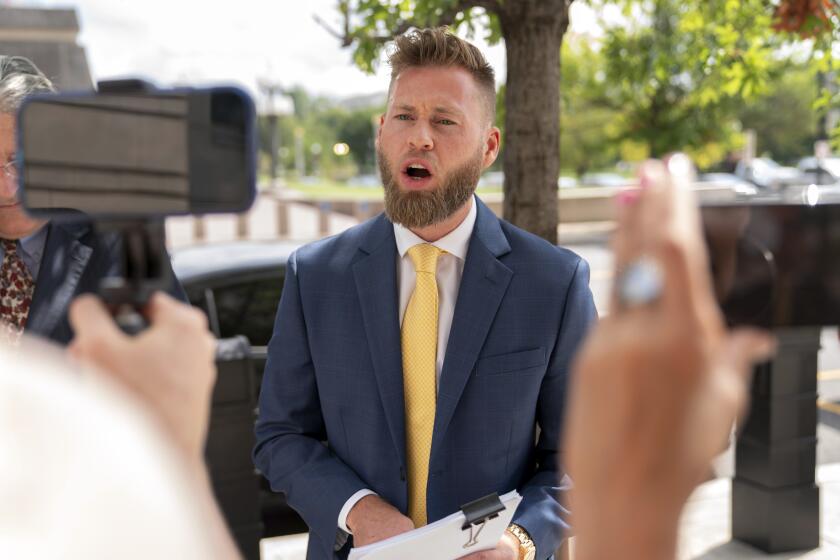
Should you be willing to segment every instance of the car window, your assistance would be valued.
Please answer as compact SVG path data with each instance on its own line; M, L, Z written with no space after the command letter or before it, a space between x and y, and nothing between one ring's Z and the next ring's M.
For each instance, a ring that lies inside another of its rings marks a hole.
M221 337L225 338L240 335L246 335L253 346L266 346L273 332L274 320L285 277L280 273L268 278L260 278L240 283L217 287L213 290Z
M217 336L220 336L217 327L215 314L210 311L205 291L209 289L203 284L199 284L192 286L188 285L184 286L184 290L191 305L198 308L203 311L208 318L209 326L212 332Z

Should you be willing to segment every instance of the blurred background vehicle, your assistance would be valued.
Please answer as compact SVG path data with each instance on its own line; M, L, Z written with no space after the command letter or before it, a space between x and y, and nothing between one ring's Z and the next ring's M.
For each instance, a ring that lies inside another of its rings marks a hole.
M802 173L796 168L782 166L768 157L755 157L748 162L744 160L738 162L734 174L741 179L750 182L763 189L778 190L791 185L804 184L806 180Z
M797 165L797 169L805 176L806 182L821 185L835 184L840 183L840 157L831 157L825 158L807 157L800 160Z

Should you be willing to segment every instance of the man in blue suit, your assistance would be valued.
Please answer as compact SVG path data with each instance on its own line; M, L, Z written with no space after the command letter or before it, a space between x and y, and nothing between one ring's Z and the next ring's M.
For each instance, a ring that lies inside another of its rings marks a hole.
M0 56L0 186L0 339L15 343L23 331L50 339L65 345L74 337L67 315L71 300L79 294L97 292L101 278L120 275L122 268L122 255L117 236L96 234L90 223L48 223L32 219L22 209L17 198L18 179L15 164L15 113L26 96L36 93L47 93L55 91L50 81L28 60L22 57ZM186 301L185 295L173 276L172 295Z
M261 392L255 461L275 490L283 492L311 529L307 559L345 558L351 546L364 546L447 516L478 497L517 489L523 497L508 530L494 549L481 554L486 559L549 558L561 541L565 513L557 493L566 488L558 445L569 364L596 314L588 284L588 266L581 258L500 220L473 194L480 175L497 157L501 133L494 127L495 85L493 71L476 48L442 29L416 31L397 39L386 113L381 118L376 148L386 196L386 213L341 234L304 247L290 257Z

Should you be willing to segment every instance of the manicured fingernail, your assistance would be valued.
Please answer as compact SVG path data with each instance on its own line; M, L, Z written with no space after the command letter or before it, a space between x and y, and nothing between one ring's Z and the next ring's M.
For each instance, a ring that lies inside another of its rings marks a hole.
M641 193L636 189L629 189L619 192L616 196L616 202L621 206L628 206L634 204L638 199Z

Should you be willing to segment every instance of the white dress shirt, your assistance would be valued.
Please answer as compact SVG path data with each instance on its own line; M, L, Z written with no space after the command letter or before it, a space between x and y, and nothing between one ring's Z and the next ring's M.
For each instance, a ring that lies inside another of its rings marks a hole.
M450 233L438 240L429 243L446 252L438 258L436 274L438 290L438 338L436 362L436 387L439 387L440 376L445 356L456 303L470 240L474 227L477 213L475 198L470 200L470 209L465 219ZM397 264L397 284L399 288L399 318L401 324L416 283L416 273L414 265L407 253L411 247L427 242L400 224L393 224L399 258ZM348 514L354 505L364 497L376 493L368 489L364 489L351 496L339 512L338 527L350 534L346 523Z

